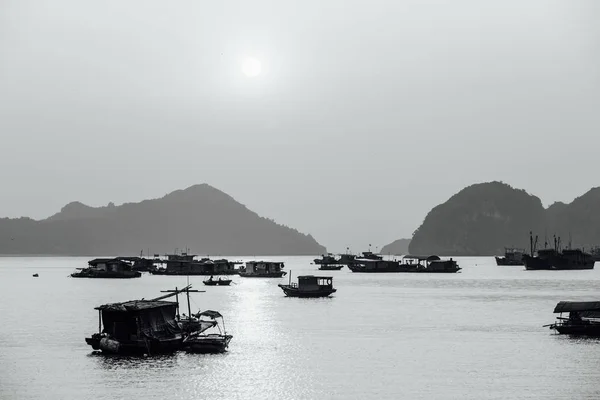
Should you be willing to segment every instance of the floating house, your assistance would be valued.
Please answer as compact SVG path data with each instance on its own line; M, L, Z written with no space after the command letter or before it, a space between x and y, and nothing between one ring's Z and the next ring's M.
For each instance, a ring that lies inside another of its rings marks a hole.
M244 267L240 268L239 275L242 277L268 277L279 278L287 274L287 272L283 271L284 266L284 262L260 261L247 261Z
M88 262L89 267L82 269L78 272L71 274L71 277L83 278L136 278L141 276L140 272L132 270L132 265L120 258L97 258Z

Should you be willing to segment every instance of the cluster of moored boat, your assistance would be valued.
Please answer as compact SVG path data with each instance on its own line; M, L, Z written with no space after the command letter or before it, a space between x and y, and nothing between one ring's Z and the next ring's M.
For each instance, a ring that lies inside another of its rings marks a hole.
M510 265L525 266L525 270L576 270L593 269L595 262L600 260L600 252L596 250L592 253L585 252L583 249L569 247L562 250L560 237L554 237L554 246L550 249L547 242L543 249L537 249L538 236L534 237L530 231L530 248L529 255L524 249L516 248L505 248L505 253L504 257L495 257L497 265L502 266Z
M353 272L362 273L436 273L455 273L461 270L456 261L451 258L448 260L443 260L439 257L435 255L425 256L414 256L408 255L403 257L402 260L386 260L380 255L375 254L370 252L363 252L360 257L348 254L337 256L330 254L324 255L319 258L314 260L314 263L320 266L319 270L339 270L346 266Z

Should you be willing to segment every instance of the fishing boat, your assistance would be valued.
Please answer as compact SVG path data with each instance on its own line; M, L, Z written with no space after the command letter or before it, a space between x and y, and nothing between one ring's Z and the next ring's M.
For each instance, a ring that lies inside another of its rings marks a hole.
M35 277L39 277L39 275L40 274L36 273L31 276Z
M212 326L218 329L218 333L206 333L208 330L193 332L184 339L182 347L185 351L192 353L211 354L218 353L222 353L226 351L233 336L226 334L224 320L223 316L218 311L206 310L195 315L200 321L212 323ZM218 319L221 319L221 324L218 323ZM223 329L220 328L222 324Z
M325 255L323 255L319 258L313 260L315 264L319 265L328 264L337 264L339 260L333 255L333 254L329 253Z
M505 248L505 253L504 257L495 257L496 263L499 266L520 266L524 265L523 260L523 255L526 253L524 249L516 248Z
M555 323L547 325L546 326L560 334L565 334L577 336L583 336L600 337L600 301L577 302L565 301L561 301L556 306L553 312L559 315ZM568 317L562 317L565 312L569 312Z
M280 284L278 285L288 297L316 298L321 297L327 297L336 292L338 290L332 287L332 277L313 276L313 275L298 276L298 283L291 283L291 274L288 285Z
M451 258L448 260L442 260L438 255L422 256L407 255L403 257L403 262L400 266L400 272L425 273L455 273L461 270L456 261Z
M356 258L353 263L348 264L348 268L353 272L358 273L381 273L398 272L402 272L399 261L391 260L382 260L366 259Z
M188 335L201 333L214 326L217 322L205 321L191 314L189 293L202 291L191 289L191 284L181 289L168 290L162 291L165 295L149 300L143 299L102 305L94 308L99 311L98 332L85 339L86 343L94 349L110 354L128 355L133 354L157 354L174 352L181 349L183 341ZM187 296L188 314L179 314L179 300L178 296L184 292ZM164 300L174 296L177 299L173 302Z
M523 259L526 270L582 270L594 268L595 260L592 254L587 253L580 249L574 249L569 245L568 249L561 250L561 241L560 237L554 237L554 248L549 248L538 250L536 256L534 254L538 238L533 239L532 233L530 231L530 240L531 246L530 255L524 254Z
M160 261L161 264L165 264L165 267L156 268L150 271L152 275L197 275L201 276L222 275L233 275L238 273L234 263L226 259L219 259L213 260L206 257L199 260L195 259L196 255L185 253L178 254L169 254L165 260Z
M213 279L212 275L208 280L203 280L204 285L211 286L229 286L233 280L229 279L223 279L219 277L218 279Z
M108 278L119 279L137 278L141 277L141 273L137 271L132 271L132 265L120 258L97 258L88 262L89 267L78 269L80 271L71 274L71 277L80 278Z
M178 307L178 302L167 301L163 300L175 294L171 294L148 300L134 300L118 303L105 304L94 308L99 311L98 332L85 339L87 344L95 350L99 350L104 353L117 354L151 354L172 352L179 349L184 338L183 331L176 319Z
M247 261L245 266L240 268L239 273L240 277L257 277L280 278L288 273L282 270L284 267L284 262L258 261Z

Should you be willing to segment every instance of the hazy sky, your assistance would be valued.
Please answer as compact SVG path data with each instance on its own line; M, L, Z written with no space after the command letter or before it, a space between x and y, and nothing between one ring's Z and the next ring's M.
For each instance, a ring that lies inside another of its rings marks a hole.
M542 202L568 201L599 184L598 166L600 145L600 1L511 0L393 1L306 0L301 2L268 1L168 1L0 0L0 216L46 218L74 199L95 206L159 197L170 191L205 182L223 190L254 211L310 234L332 251L343 251L347 245L356 251L411 235L431 208L469 184L498 179L542 197ZM251 79L240 71L246 57L254 57L262 63L262 74Z

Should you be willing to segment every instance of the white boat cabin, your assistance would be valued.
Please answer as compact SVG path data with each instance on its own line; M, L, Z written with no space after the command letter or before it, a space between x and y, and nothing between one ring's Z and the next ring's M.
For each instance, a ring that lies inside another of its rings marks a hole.
M304 276L298 276L297 288L302 291L313 291L325 288L332 288L332 277L326 277L310 275ZM295 283L290 285L294 288Z

